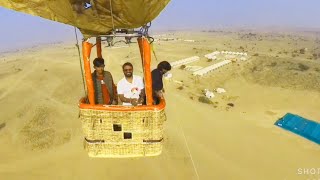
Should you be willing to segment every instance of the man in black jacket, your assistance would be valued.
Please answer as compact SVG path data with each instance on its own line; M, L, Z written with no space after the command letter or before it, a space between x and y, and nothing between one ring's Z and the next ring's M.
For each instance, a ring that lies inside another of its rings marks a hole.
M154 103L157 104L159 103L160 98L163 98L164 89L163 86L163 82L162 78L164 74L171 70L171 66L169 62L165 61L163 61L159 63L156 69L155 69L151 72L152 76L152 85L153 93Z

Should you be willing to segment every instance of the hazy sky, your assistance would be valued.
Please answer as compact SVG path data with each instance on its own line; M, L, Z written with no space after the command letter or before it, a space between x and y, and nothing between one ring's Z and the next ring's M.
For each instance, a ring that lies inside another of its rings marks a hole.
M319 19L320 15L320 0L240 0L172 0L169 5L155 21L159 26L176 28L174 27L197 27L204 28L202 27L233 26L262 26L305 27L315 27L320 28L320 23Z
M216 27L244 27L248 26L253 27L257 26L290 27L320 28L320 0L230 0L172 0L167 7L153 23L153 29L162 29L160 30L183 28L202 29ZM66 39L70 40L74 40L74 29L70 26L20 13L15 12L0 8L0 22L1 26L0 31L2 35L0 46L0 52L13 47L24 47L32 44L62 41Z

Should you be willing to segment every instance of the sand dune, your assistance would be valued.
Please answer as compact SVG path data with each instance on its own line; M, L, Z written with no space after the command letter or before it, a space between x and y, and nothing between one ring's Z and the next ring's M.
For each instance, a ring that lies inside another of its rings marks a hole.
M200 61L191 64L205 67L213 64L203 56L216 50L247 51L251 56L248 61L230 64L202 78L193 77L191 72L177 68L173 70L173 81L165 81L167 105L166 111L168 119L165 125L165 137L163 153L159 157L118 159L93 159L88 157L83 147L83 136L78 114L77 102L84 95L77 49L71 44L58 44L0 55L0 139L2 144L0 150L0 179L153 179L241 179L301 179L320 178L320 171L317 175L299 174L299 168L320 168L320 150L318 145L273 125L275 121L289 112L320 122L320 58L310 59L314 53L319 53L319 43L314 41L314 37L261 34L210 32L194 33L180 32L166 36L184 39L195 39L195 42L186 42L181 40L154 42L157 59L173 61L196 55L201 57ZM121 65L128 61L133 62L135 74L142 75L139 51L136 44L131 44L129 48L104 48L103 55L106 60L106 68L111 71L116 82L122 78ZM204 88L212 89L223 87L228 91L224 94L216 94L212 105L198 102ZM294 52L302 48L310 49L303 54ZM233 103L234 108L226 104ZM157 66L155 60L152 67ZM94 51L91 57L96 57ZM182 84L174 83L179 80Z

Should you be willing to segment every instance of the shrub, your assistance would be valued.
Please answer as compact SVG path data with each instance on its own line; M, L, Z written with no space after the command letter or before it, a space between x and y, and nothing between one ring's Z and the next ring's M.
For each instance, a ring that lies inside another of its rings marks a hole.
M200 96L198 100L200 102L208 104L213 104L213 103L210 99L205 96Z
M251 70L251 72L254 72L258 70L257 66L254 66Z
M181 86L177 88L179 90L183 90L184 88L185 87Z
M186 68L186 65L182 65L178 68L182 70Z
M235 104L231 103L226 104L231 107L234 107L234 105Z
M277 62L273 62L268 66L275 67L277 64Z
M315 52L313 55L314 60L315 59L319 58L318 57L318 56Z
M302 71L307 71L310 67L304 64L300 63L298 65L299 70Z

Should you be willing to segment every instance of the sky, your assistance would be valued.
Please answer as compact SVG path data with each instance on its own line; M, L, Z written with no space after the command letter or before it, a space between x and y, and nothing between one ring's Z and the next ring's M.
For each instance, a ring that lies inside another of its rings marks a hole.
M193 27L205 28L216 27L222 27L226 26L230 27L261 26L304 27L315 27L320 28L320 21L318 20L320 16L320 0L239 0L172 0L171 2L155 22L158 26L173 28L182 27L180 28Z
M153 22L152 25L153 30L195 29L200 29L200 30L212 28L235 27L277 27L300 28L320 28L320 0L229 0L172 0L169 4ZM0 22L1 26L0 31L2 35L0 46L0 52L16 48L27 47L37 44L42 43L68 41L75 40L74 33L74 28L70 26L36 17L0 8Z

